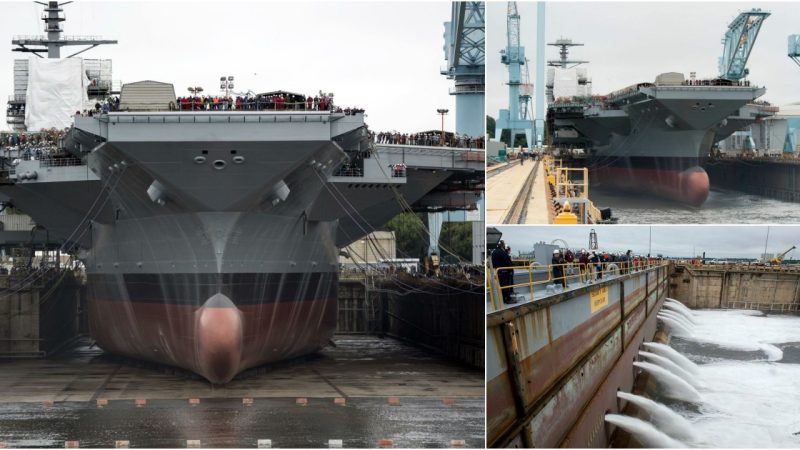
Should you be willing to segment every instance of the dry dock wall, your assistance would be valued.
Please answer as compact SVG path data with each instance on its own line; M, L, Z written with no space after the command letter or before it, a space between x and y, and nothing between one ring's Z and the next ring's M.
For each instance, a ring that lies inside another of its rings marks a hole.
M47 274L0 275L0 357L42 357L56 350L66 342L78 335L79 327L79 311L81 287L69 271L54 271Z
M337 334L370 334L395 337L425 348L451 359L476 367L484 367L484 297L482 284L474 285L465 282L447 286L442 280L416 279L411 278L401 280L362 278L341 278L339 285L339 306Z
M663 265L616 277L605 281L489 313L487 319L487 440L489 447L590 447L598 448L607 447L611 431L604 421L606 412L619 412L620 404L616 396L617 390L631 391L636 370L631 366L642 343L653 339L657 325L656 315L666 298L668 267Z
M796 162L760 160L729 160L722 159L711 161L704 166L708 174L712 187L719 187L773 198L785 201L800 202L800 163Z
M719 266L694 266L686 264L675 264L670 266L669 287L670 297L675 298L691 308L726 309L752 309L767 312L800 312L800 269L792 266L735 266L731 265Z

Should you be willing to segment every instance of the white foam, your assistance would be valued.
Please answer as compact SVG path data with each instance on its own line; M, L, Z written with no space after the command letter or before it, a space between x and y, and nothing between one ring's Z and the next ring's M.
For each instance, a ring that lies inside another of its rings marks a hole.
M767 316L755 311L722 311L698 310L694 312L697 323L693 335L683 339L718 345L725 348L750 351L759 350L767 354L767 360L747 361L725 360L697 366L699 376L703 382L698 390L703 399L699 413L683 411L683 415L693 423L702 443L694 444L726 448L766 448L785 447L800 448L800 428L800 364L774 363L782 357L782 352L775 344L800 341L800 316Z
M792 316L766 316L756 311L728 310L694 310L697 324L690 336L681 336L690 341L715 344L723 348L746 351L762 351L766 354L769 361L778 361L783 357L782 352L775 344L791 342L800 342L800 317Z

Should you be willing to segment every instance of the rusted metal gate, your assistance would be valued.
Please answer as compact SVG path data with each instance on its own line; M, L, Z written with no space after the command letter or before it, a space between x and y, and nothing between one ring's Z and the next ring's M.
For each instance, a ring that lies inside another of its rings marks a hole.
M608 439L604 416L608 412L618 412L617 390L631 391L635 371L632 363L643 341L652 339L656 329L656 313L666 299L668 266L658 264L605 280L496 311L487 313L487 441L490 447L606 447ZM495 292L500 292L493 277L490 288Z

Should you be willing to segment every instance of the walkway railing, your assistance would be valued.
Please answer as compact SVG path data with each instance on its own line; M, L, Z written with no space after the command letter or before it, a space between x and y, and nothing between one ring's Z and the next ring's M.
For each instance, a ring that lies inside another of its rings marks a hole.
M609 279L614 276L623 275L656 267L667 266L668 260L652 259L636 259L630 262L609 262L584 264L577 262L560 264L540 265L534 262L521 266L515 266L492 268L487 279L487 289L491 311L496 311L507 306L503 300L505 291L510 290L513 296L515 289L521 289L526 295L528 301L536 301L559 293L546 288L550 285L561 286L562 291L574 287L580 287ZM527 281L514 283L514 279L520 272L527 275ZM508 274L511 270L511 283L506 282Z

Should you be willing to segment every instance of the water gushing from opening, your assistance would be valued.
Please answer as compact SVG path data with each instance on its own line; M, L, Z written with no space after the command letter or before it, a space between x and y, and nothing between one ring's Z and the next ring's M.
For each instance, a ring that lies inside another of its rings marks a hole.
M667 388L666 393L668 397L689 402L697 403L701 401L701 397L699 393L691 384L672 373L662 367L655 364L644 362L634 362L633 365L649 372Z
M645 342L643 345L654 352L668 358L693 375L699 375L699 368L690 360L685 356L669 346L664 344L652 342Z
M679 313L669 310L663 308L657 313L669 317L670 317L681 323L683 325L689 330L694 330L696 325L688 320L686 317Z
M618 397L634 404L649 414L650 420L656 428L671 437L689 442L693 442L697 441L697 435L693 429L691 423L682 416L668 407L645 397L620 391L616 393Z
M678 309L682 310L685 314L691 317L693 314L692 310L685 305L681 302L675 299L670 298L666 298L665 304L669 304L674 306Z
M693 324L697 324L694 317L694 313L688 312L684 309L682 309L673 302L665 302L664 307L675 313L680 315Z
M693 333L688 329L683 324L676 320L670 317L665 316L659 313L657 317L665 323L670 326L671 330L673 334L678 335L690 336Z
M630 433L639 440L644 447L649 448L682 448L687 446L679 441L674 439L657 429L651 424L639 419L617 414L607 414L605 417L606 422L610 423L619 427Z
M670 359L660 355L644 351L639 351L639 355L648 359L654 363L663 367L683 379L697 388L702 387L695 376L682 368Z

